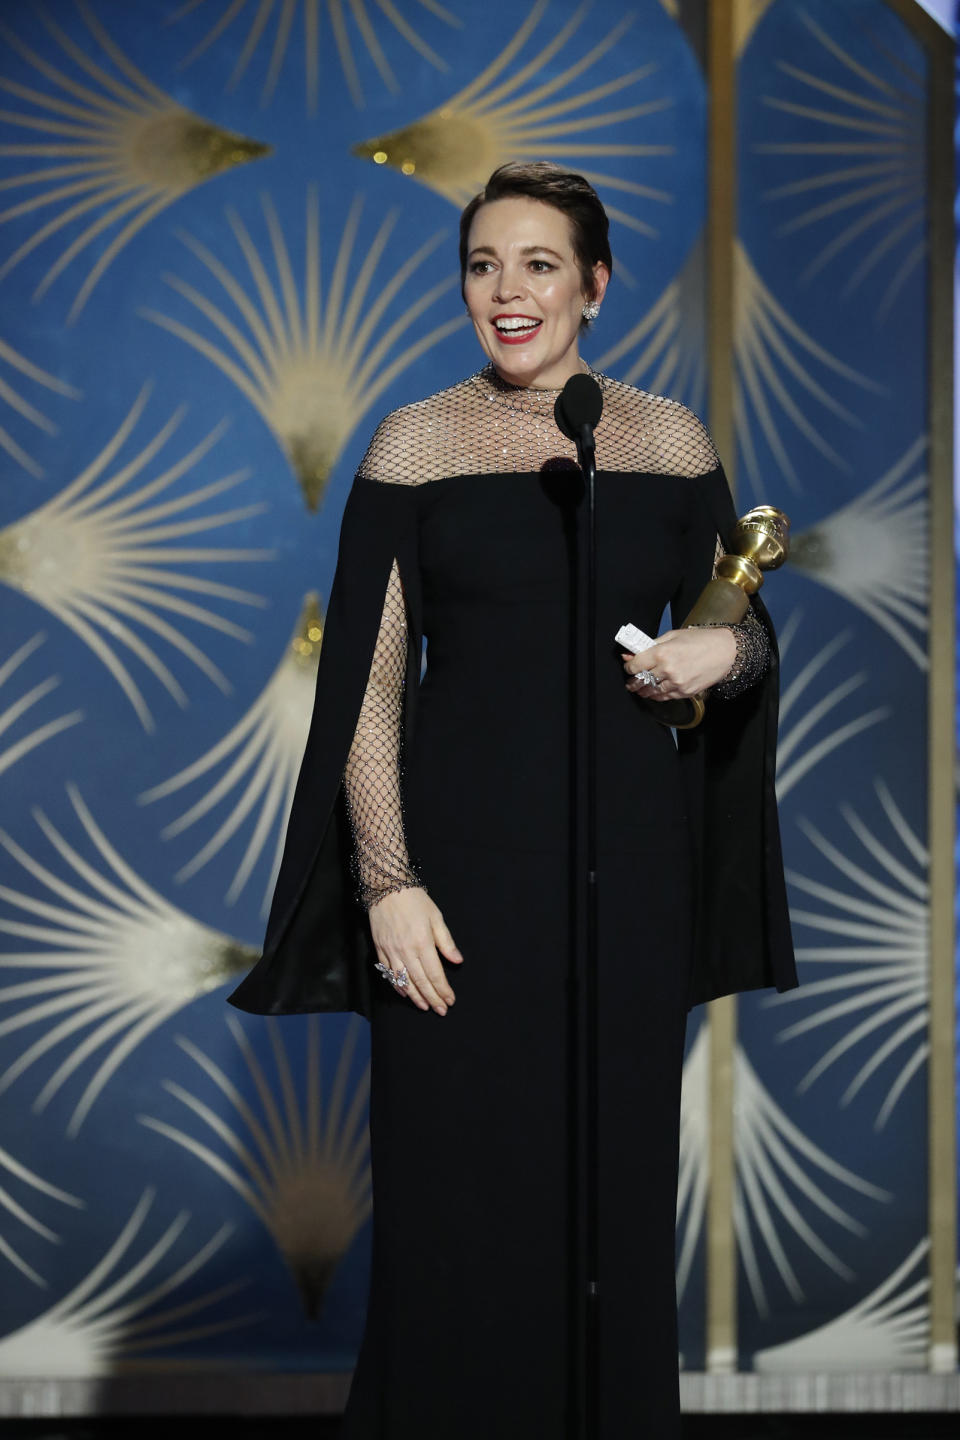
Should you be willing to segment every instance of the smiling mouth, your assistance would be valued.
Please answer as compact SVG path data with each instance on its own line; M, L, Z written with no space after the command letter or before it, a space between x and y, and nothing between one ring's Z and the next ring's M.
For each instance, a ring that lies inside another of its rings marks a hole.
M496 318L492 323L499 339L503 342L509 344L517 344L525 342L538 332L542 325L543 321L521 316L505 316Z

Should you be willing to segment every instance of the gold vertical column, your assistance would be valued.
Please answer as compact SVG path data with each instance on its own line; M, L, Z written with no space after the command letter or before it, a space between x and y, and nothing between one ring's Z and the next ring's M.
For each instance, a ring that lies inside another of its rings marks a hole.
M929 595L928 768L927 798L930 865L928 1125L928 1201L930 1301L929 1369L950 1374L958 1365L955 1300L957 1261L957 1119L955 1097L955 791L952 781L955 763L955 674L954 439L954 174L954 41L915 0L886 0L924 46L928 63L927 215L929 246L927 309L928 345L930 590Z
M955 576L953 530L953 67L952 44L942 32L929 33L928 171L929 263L928 282L930 454L930 610L928 716L928 823L930 854L930 1000L928 1084L929 1133L930 1333L929 1368L939 1373L955 1371L958 1361L955 1310L957 1200L955 1082L954 786L945 782L955 765Z
M736 177L736 32L738 0L708 0L707 69L709 103L707 261L708 276L709 421L715 443L733 486L735 473L734 378L734 253L737 230ZM730 1373L737 1369L737 1262L733 1215L735 1180L733 1121L736 1001L728 996L709 1006L709 1191L706 1239L706 1370L715 1373Z

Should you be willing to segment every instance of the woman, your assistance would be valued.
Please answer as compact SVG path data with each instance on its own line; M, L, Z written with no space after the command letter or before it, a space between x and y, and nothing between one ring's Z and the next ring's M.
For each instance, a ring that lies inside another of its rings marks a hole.
M345 1418L344 1440L482 1440L568 1434L571 1372L568 1078L573 1061L567 972L585 937L581 910L570 911L571 863L584 860L582 769L570 765L586 726L581 656L597 646L598 1041L599 1436L612 1440L638 1429L661 1440L679 1435L674 1259L679 1097L686 1010L697 1000L757 985L795 985L772 787L777 653L759 601L741 626L668 630L642 658L624 653L612 638L626 620L655 635L668 602L679 626L712 572L717 544L734 521L728 489L707 431L685 407L599 375L605 406L597 429L598 631L587 636L583 600L585 509L574 447L555 426L554 399L569 377L583 369L578 336L603 301L612 268L603 206L584 178L542 163L503 165L461 217L462 292L488 366L460 383L385 417L368 447L345 510L311 724L261 961L230 1000L255 1012L354 1008L372 1019L373 1272L365 1336ZM656 718L659 703L710 690L705 724L677 737ZM421 636L428 636L427 672L420 682Z

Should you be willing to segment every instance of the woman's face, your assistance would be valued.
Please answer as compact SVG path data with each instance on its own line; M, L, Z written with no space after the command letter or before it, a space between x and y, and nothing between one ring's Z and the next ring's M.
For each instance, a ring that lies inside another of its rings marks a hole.
M583 306L586 299L601 300L610 274L601 262L594 267L595 287L593 295L585 295L582 276L574 254L570 221L563 212L544 202L525 197L511 197L483 204L470 225L464 292L467 307L481 346L504 379L517 385L559 389L579 368L578 336Z

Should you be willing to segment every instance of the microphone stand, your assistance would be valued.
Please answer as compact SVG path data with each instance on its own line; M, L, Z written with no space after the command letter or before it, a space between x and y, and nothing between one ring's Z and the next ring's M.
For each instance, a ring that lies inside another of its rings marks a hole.
M586 667L586 744L579 747L578 768L583 767L586 793L586 848L584 873L578 877L578 887L585 902L585 951L575 944L576 962L575 991L582 1000L582 1020L577 1029L577 1053L572 1078L575 1088L576 1158L579 1181L576 1192L579 1234L575 1228L577 1293L578 1369L583 1381L575 1416L576 1440L594 1440L599 1433L598 1159L598 888L597 884L596 661L597 608L596 481L595 443L592 424L582 423L574 436L585 485L587 526Z

